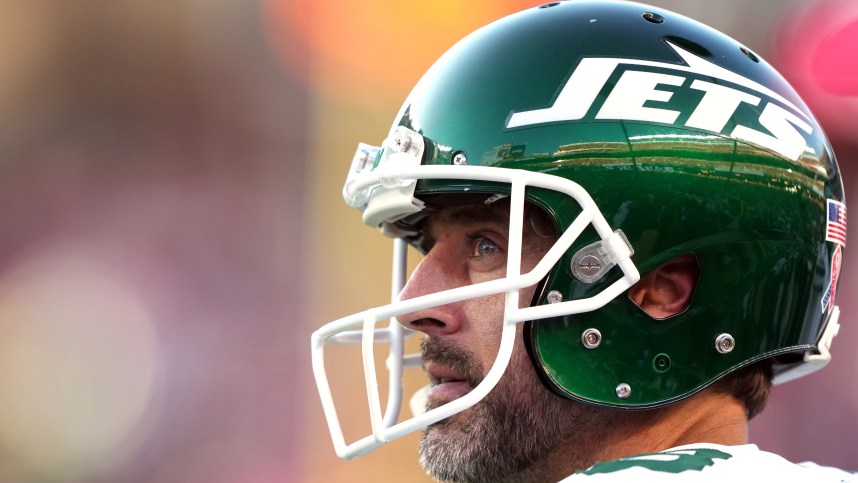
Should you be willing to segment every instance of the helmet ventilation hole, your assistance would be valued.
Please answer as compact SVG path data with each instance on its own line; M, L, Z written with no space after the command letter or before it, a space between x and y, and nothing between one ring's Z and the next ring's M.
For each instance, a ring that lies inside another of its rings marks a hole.
M743 54L751 60L756 63L759 63L759 59L755 54L745 47L740 45L739 49Z
M551 2L553 3L544 4L539 6L540 9L549 8L559 5L560 2Z
M664 19L661 15L651 12L644 12L642 15L643 18L648 21L652 23L659 24L664 23Z

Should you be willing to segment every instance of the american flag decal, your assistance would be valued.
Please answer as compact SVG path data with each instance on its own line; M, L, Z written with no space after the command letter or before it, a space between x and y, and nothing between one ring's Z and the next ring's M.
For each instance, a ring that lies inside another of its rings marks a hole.
M834 242L845 247L846 243L847 220L846 217L846 205L836 200L828 199L827 202L826 241Z

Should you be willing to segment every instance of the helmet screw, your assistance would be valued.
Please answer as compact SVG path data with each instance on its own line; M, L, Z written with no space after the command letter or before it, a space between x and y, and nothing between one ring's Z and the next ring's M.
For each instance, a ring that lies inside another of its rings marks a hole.
M590 349L595 349L600 345L602 338L600 331L594 328L589 328L584 331L581 336L581 341L585 348Z
M562 302L563 298L562 293L556 290L551 290L546 296L548 303L553 304L557 303Z
M463 152L458 152L453 156L452 160L452 164L455 165L466 165L467 163L467 157L465 153Z
M715 344L716 349L719 353L724 354L730 353L735 347L735 342L734 337L727 333L723 333L716 337Z
M620 383L616 388L616 394L618 398L623 399L627 399L631 394L631 387L626 383Z
M598 257L594 255L584 255L577 263L578 271L585 275L591 275L597 272L601 269L601 263Z

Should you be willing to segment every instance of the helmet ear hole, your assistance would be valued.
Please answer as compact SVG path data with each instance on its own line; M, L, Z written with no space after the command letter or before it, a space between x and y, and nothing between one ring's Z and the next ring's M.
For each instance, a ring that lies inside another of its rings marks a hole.
M698 260L692 253L686 253L669 260L643 275L639 281L628 292L629 299L649 316L657 320L661 320L678 315L685 311L689 306L699 278L700 270Z

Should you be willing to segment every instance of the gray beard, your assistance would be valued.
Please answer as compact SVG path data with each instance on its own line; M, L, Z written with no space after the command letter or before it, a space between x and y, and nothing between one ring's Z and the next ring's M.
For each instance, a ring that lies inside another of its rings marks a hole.
M540 481L548 478L559 479L578 469L584 469L595 462L598 449L595 439L599 433L597 427L606 428L615 412L590 407L553 394L540 383L526 354L514 352L510 365L496 387L481 401L468 410L434 424L426 429L419 445L420 463L430 476L440 481L469 482ZM453 368L474 386L482 379L480 365L470 352L427 339L423 343L424 360L442 361Z

